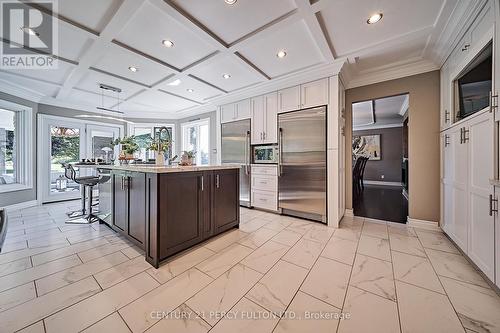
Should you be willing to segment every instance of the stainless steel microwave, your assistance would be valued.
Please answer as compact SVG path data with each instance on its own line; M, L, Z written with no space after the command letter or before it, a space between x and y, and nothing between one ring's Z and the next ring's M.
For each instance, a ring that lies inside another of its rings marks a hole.
M253 163L258 164L274 164L278 163L278 146L276 145L263 145L261 146L254 146L253 149Z

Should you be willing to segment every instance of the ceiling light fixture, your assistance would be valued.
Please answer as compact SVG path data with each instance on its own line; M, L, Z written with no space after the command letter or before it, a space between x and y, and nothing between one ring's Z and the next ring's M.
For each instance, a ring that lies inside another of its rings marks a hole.
M162 43L164 46L170 48L174 46L174 43L172 41L168 40L163 40Z
M167 84L170 86L178 86L181 82L181 80L179 79L177 79Z
M277 57L279 58L283 58L286 57L287 54L285 50L279 50L277 53Z
M40 36L40 34L32 29L28 27L20 27L20 28L24 33L34 36Z
M382 13L375 13L368 18L367 23L370 24L374 24L378 22L382 19L383 15Z
M233 5L238 1L236 0L224 0L226 4Z
M193 93L194 91L194 90L190 88L186 90L188 91L186 92Z
M230 75L226 73L221 76L225 79L228 79L232 76Z
M138 71L138 68L133 66L131 66L127 68L132 72L134 72L134 73Z

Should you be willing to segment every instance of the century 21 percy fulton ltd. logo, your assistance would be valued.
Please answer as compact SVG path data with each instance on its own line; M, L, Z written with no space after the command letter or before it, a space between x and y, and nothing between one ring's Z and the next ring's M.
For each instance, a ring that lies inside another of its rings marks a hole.
M58 35L57 18L49 13L57 13L57 0L32 1L28 4L17 1L5 0L0 0L1 35L3 39L0 52L1 59L0 64L0 68L9 69L53 69L57 68L58 62L54 55L57 54Z

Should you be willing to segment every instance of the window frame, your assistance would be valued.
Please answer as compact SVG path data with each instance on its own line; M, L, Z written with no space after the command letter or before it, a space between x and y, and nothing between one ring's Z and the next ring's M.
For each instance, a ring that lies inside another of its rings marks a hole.
M207 166L211 164L211 125L210 118L202 118L204 119L199 119L194 121L186 122L181 124L181 151L185 151L185 145L187 140L186 135L186 130L188 127L192 127L196 126L199 129L201 125L207 125L208 127L208 162ZM199 165L198 161L199 157L201 160L201 158L197 153L196 160L196 164ZM198 152L200 147L196 147L196 151ZM198 141L198 146L200 143L198 139Z
M34 188L33 138L34 133L33 128L33 111L31 107L15 103L0 99L0 108L9 111L15 112L16 122L15 136L16 144L16 156L18 160L15 165L16 173L16 183L0 185L0 193L5 193L26 190L30 190Z
M172 141L171 145L172 153L172 157L176 155L177 154L176 139L176 124L174 123L135 123L133 124L128 124L127 129L127 134L128 136L135 135L135 129L138 128L149 128L151 136L155 135L154 134L154 129L160 127L171 127L172 129Z

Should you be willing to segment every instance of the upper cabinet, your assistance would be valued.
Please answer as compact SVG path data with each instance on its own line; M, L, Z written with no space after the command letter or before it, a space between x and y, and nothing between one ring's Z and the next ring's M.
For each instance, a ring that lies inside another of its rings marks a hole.
M247 99L234 103L224 105L220 107L221 115L221 121L222 123L251 118L251 110L250 99Z
M493 1L487 1L474 20L459 40L457 44L441 68L441 118L440 125L442 131L448 128L457 120L456 113L458 109L455 98L456 94L454 84L455 79L460 76L467 67L481 51L494 37L495 12L493 8ZM496 95L496 83L494 77L493 82L493 95Z
M328 104L328 78L319 80L292 87L278 91L278 113L280 113L319 106Z
M301 108L309 108L328 104L328 78L315 81L304 84L301 85Z
M278 94L275 92L265 95L256 97L251 99L252 130L251 141L252 144L271 144L277 142L277 122L278 100Z
M288 88L278 91L278 113L281 113L300 109L300 86L296 86Z

